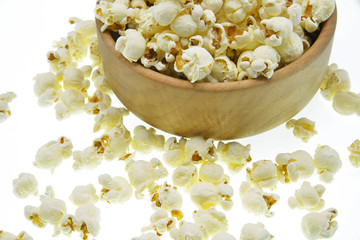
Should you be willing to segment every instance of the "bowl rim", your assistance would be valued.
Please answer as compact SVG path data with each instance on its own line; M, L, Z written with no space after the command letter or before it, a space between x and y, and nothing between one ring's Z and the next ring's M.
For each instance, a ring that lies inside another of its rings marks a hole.
M270 79L248 79L239 81L223 82L199 82L191 83L190 81L166 75L160 72L147 68L136 62L131 62L124 58L121 53L115 50L115 42L109 30L102 32L100 27L104 24L99 19L95 19L98 35L111 53L115 55L126 67L131 69L141 75L157 83L171 87L185 89L200 91L218 92L233 91L258 87L267 84L273 83L299 71L305 66L309 65L312 61L320 52L324 51L333 38L335 32L337 19L337 10L336 7L330 17L323 25L317 38L307 51L294 61L287 65L275 71L273 75Z

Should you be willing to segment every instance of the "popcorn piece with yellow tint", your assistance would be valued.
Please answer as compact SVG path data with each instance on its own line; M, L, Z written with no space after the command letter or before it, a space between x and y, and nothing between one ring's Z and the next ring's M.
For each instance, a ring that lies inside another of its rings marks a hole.
M172 22L170 26L170 29L176 34L181 37L189 37L193 35L197 32L198 28L198 24L197 23L192 16L193 15L188 14L184 14L182 15L178 15Z
M332 182L334 177L335 173L339 171L342 166L342 163L339 155L336 150L332 148L327 145L319 145L315 151L314 158L314 164L317 171L320 176L320 180L324 181L324 182L328 183Z
M175 71L179 72L184 73L187 78L193 83L203 79L211 73L214 63L214 59L210 53L204 48L197 46L192 46L182 52L183 53L176 56L176 61L174 67Z
M171 137L165 142L164 147L164 151L163 158L168 165L175 168L176 167L180 166L186 159L185 154L185 144L187 140L183 137L178 140L174 137Z
M214 65L210 75L207 76L207 81L214 82L223 82L236 81L237 79L238 74L238 70L234 62L229 59L226 55L220 55L222 56L215 57L214 60Z
M14 234L0 230L0 239L3 240L33 240L33 238L28 234L24 231L20 232L16 237Z
M247 182L243 182L240 187L240 197L242 204L242 205L248 212L252 212L256 215L264 215L267 217L271 217L274 213L270 211L271 207L279 200L279 196L276 194L271 193L267 193L256 187L251 187L251 185Z
M360 140L356 139L348 148L348 149L350 153L349 159L352 165L357 168L360 167Z
M58 78L54 73L50 72L46 72L46 73L37 74L33 79L35 81L34 88L34 92L35 94L38 98L38 104L41 106L47 106L51 105L58 100L61 94L62 90L61 86L59 83Z
M191 187L194 183L198 182L198 174L199 176L196 166L190 161L186 161L181 163L181 165L176 168L173 172L172 179L174 185L180 187L184 187L187 189Z
M27 232L23 231L21 232L16 236L16 240L33 240L33 239ZM0 236L1 238L1 234Z
M223 6L225 15L228 20L234 23L238 23L242 21L249 15L253 13L256 9L257 5L258 5L256 0L239 0L241 1L235 0L225 0Z
M80 233L80 237L83 239L88 239L89 235L91 235L95 237L97 236L100 230L100 209L95 206L95 205L91 203L87 203L87 204L82 205L75 211L74 218L74 222L75 228L76 230L77 228Z
M163 209L159 208L151 215L150 220L151 224L148 226L143 227L141 231L144 232L148 230L155 230L156 234L156 235L160 236L171 230L176 224L176 219L172 217L169 217L168 212Z
M208 29L207 34L204 38L204 46L209 53L216 57L224 53L228 47L230 45L226 36L226 32L224 28L221 24L217 23L216 23Z
M115 46L115 50L119 52L127 59L131 62L136 62L144 55L146 47L146 41L141 32L133 29L127 29L124 36L120 36L117 40Z
M26 219L30 221L36 226L40 228L42 228L46 226L47 225L47 221L44 219L40 217L40 215L39 208L37 207L27 205L24 209L24 215Z
M269 78L272 76L280 61L280 56L276 50L270 46L263 45L258 47L253 51L246 51L242 53L238 59L237 66L239 71L246 71L248 75L252 78L256 78L260 76L265 76L263 77Z
M165 58L165 54L159 47L156 42L157 41L151 41L147 42L144 54L140 59L143 66L147 68L155 67L158 71L164 71L167 69L168 65Z
M301 188L296 190L295 192L295 196L288 199L288 204L291 209L298 208L303 208L312 211L316 211L321 209L324 207L325 201L321 198L326 189L323 185L319 184L313 187L309 182L305 181L302 185Z
M126 19L127 15L128 3L127 5L125 1L100 1L97 4L95 11L95 15L97 19L98 19L105 24L101 27L101 31L105 31L107 28L112 29L113 26L116 29L117 26L125 25L127 23Z
M191 199L199 208L204 209L208 209L211 207L216 206L219 202L219 195L218 188L212 184L203 182L199 182L192 185L190 189L190 193Z
M163 178L168 176L168 172L166 168L165 168L160 160L156 158L152 158L150 161L150 163L154 171L154 175L156 180L159 179Z
M287 16L292 23L294 28L300 27L299 26L300 22L301 24L302 9L301 5L299 3L293 2L291 3L287 2L286 6L286 10ZM287 5L292 4L289 6Z
M100 147L95 145L87 147L83 150L78 150L73 152L73 156L74 162L72 166L74 170L87 169L93 169L101 163L103 159L103 148L101 145Z
M89 185L84 185L76 186L73 190L69 198L76 206L79 206L88 203L96 203L98 200L98 196L97 196L95 187L91 184L87 184Z
M62 219L60 223L60 230L65 236L69 236L75 231L79 231L79 226L76 226L75 224L76 220L74 215L68 214L66 214Z
M219 156L219 160L224 162L227 164L231 171L238 172L249 162L252 160L250 155L250 151L251 147L249 144L245 146L239 143L234 141L226 143L219 141L217 148L217 153Z
M353 92L347 91L340 91L335 94L333 98L333 107L335 111L343 115L349 115L356 114L360 117L360 94L357 94Z
M161 240L159 239L161 238L154 233L150 232L148 233L142 234L141 236L132 238L131 240Z
M262 0L262 3L260 8L259 9L259 14L261 19L270 19L270 18L279 16L284 12L286 4L286 1L284 0Z
M164 184L155 186L153 192L152 190L151 199L152 205L155 209L157 208L161 208L166 210L166 211L170 212L174 211L181 212L180 210L182 206L182 197L180 193L178 192L176 187L169 185L165 182Z
M221 183L223 184L219 184L216 186L218 190L219 198L219 202L221 206L224 210L230 210L233 206L233 199L232 201L233 193L233 188L228 184L227 184Z
M110 131L113 127L117 126L122 125L123 121L123 117L128 115L129 111L128 110L124 108L120 108L112 107L110 106L103 111L96 115L93 130L95 132L100 131L98 130L103 129L106 131Z
M292 153L280 153L277 155L275 160L277 164L277 175L280 182L285 183L289 183L299 181L297 180L311 177L315 169L314 162L312 156L304 150L299 150Z
M92 38L91 39L89 43L89 56L93 63L93 65L97 66L101 64L102 60L99 48L99 44L97 36L96 36Z
M204 10L205 9L211 10L214 14L218 13L223 5L223 0L204 0L201 2L201 6Z
M213 162L217 160L216 148L215 149L214 140L212 139L205 139L199 136L198 137L194 137L186 141L184 146L185 152L185 159L187 160L191 160L193 163L198 164L196 163L201 163L207 160L211 162Z
M153 6L153 12L152 10L153 17L158 24L162 26L166 26L170 25L178 14L182 7L179 1L171 0L169 1L161 1L157 4Z
M81 92L77 90L69 88L70 89L65 90L60 96L60 102L58 102L55 106L56 113L56 117L58 120L62 120L65 118L69 117L72 113L76 113L80 112L83 108L85 104L85 99Z
M197 224L189 222L183 221L181 221L178 228L174 228L170 230L170 235L173 240L200 240L204 239L204 235L200 228Z
M73 146L71 140L65 137L60 137L60 138L56 140L50 141L39 148L35 156L35 160L34 165L35 166L39 168L48 169L52 172L60 165L63 159L69 158L72 154L72 150Z
M311 33L317 30L319 26L319 24L327 20L332 14L335 8L335 0L305 0L301 2L302 12L302 20L301 24L304 29L308 32Z
M89 114L97 115L98 114L102 111L111 106L111 101L112 103L111 97L107 94L99 90L96 90L92 96L88 98L88 102L84 105L84 111Z
M284 17L273 17L269 19L264 19L260 22L261 28L262 26L264 33L265 31L265 38L264 42L265 44L270 46L277 47L281 45L284 38L286 38L290 35L293 30L293 26L291 21L288 19Z
M153 11L154 9L155 8L152 7L145 9L140 9L140 10L137 14L134 20L137 27L137 28L142 35L145 39L149 39L154 35L163 31L169 29L168 26L161 26L155 19L153 15ZM171 23L174 23L175 19L174 21Z
M192 7L191 15L198 25L198 32L204 32L208 30L214 25L216 21L216 17L214 13L210 10L206 9L204 10L201 5L197 4L193 4L195 5Z
M26 198L31 195L37 195L38 193L38 183L34 175L33 175L29 173L21 173L18 178L14 179L13 182L13 193L19 198Z
M293 132L294 136L299 138L306 142L318 132L315 129L315 122L314 122L307 118L303 117L304 118L300 118L297 120L293 119L289 120L286 124L286 128L289 129L293 128Z
M64 69L68 67L75 67L76 65L72 60L69 50L68 51L69 46L68 42L64 40L60 43L61 42L57 42L55 46L59 48L54 51L49 51L47 54L47 60L50 65L50 68L52 72L57 72ZM62 45L64 46L60 46L60 44Z
M226 179L224 172L224 170L222 166L218 164L207 161L200 166L199 173L199 179L200 181L214 184L217 184L224 181L224 179Z
M247 174L247 178L251 183L260 188L266 188L273 189L275 188L278 181L277 174L277 168L275 164L270 160L258 160L260 161L253 162L252 167L253 165L252 169L248 168L246 170Z
M320 87L321 93L324 98L328 100L331 100L337 92L346 91L350 90L351 85L349 75L347 71L343 69L338 69L337 65L336 64L332 64L330 65L329 65L323 79L322 83Z
M277 47L275 47L281 58L281 63L286 64L288 64L292 62L298 58L303 54L304 50L304 45L302 40L296 33L292 32L291 32L288 37L282 39L282 44Z
M109 203L124 202L130 199L132 195L133 191L131 186L125 178L118 176L112 177L108 174L104 174L99 176L99 182L102 187L101 194L100 198L108 202Z
M129 150L132 138L130 132L126 129L124 125L120 125L112 128L110 131L103 135L101 137L99 140L102 144L104 148L104 154L105 160L121 159L129 155Z
M89 87L89 83L88 80L85 80L85 76L83 71L81 69L75 68L66 68L63 73L63 77L62 75L63 81L63 85L64 89L70 89L68 88L74 89L80 91L87 91L85 90Z
M331 238L335 233L338 227L338 223L333 219L337 216L338 212L335 208L330 208L321 212L311 212L305 215L302 219L301 225L303 234L307 239L312 240L326 238Z
M193 213L193 217L195 224L197 224L201 229L205 236L213 236L213 235L222 231L226 231L228 227L228 222L224 213L218 211L214 208L213 207L205 211L204 209L196 210Z
M111 93L112 91L108 83L107 79L105 75L100 75L98 76L93 79L94 85L96 89L101 91L105 93Z
M223 231L221 232L220 232L214 235L211 240L235 240L237 239L230 234L224 231Z
M268 240L273 239L273 237L265 228L264 224L263 224L260 222L259 222L255 224L251 223L248 223L243 226L241 230L240 239L241 240Z
M165 54L165 58L168 63L174 62L175 61L175 57L177 53L181 49L182 49L179 42L180 41L180 37L176 34L171 31L167 30L164 31L160 33L156 33L154 37L156 40L157 45Z
M131 147L135 150L134 151L142 153L147 154L154 150L160 151L164 149L165 139L163 135L157 135L155 129L151 127L147 129L145 126L139 125L135 127L134 132L133 138L131 143Z
M41 205L40 203L39 210L39 217L48 223L49 223L56 226L60 224L62 219L66 214L67 210L65 202L59 199L55 198L54 194L52 193L43 195L40 196ZM53 191L51 187L50 186L50 190L48 186L47 190L49 191Z
M74 31L82 35L87 36L96 35L96 28L95 21L93 20L83 20L79 18L75 17L71 17L69 20L70 24L74 24Z

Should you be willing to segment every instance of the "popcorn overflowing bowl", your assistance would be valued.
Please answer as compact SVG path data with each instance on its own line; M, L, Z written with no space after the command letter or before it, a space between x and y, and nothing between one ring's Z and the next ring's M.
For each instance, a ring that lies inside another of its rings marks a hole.
M142 120L163 131L186 137L200 136L216 139L229 139L242 138L262 133L279 125L290 119L306 106L318 90L329 61L336 24L337 17L336 8L330 18L323 24L316 40L306 52L293 62L275 71L270 79L262 78L228 82L199 82L195 83L160 73L145 67L138 63L130 62L119 52L115 51L115 40L110 31L101 31L102 21L96 20L99 43L99 49L102 56L104 72L111 88L120 100L128 109Z

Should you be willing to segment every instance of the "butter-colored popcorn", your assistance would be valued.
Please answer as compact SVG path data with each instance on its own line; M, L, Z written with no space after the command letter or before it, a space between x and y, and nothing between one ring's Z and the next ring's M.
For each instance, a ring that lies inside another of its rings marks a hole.
M153 7L153 17L157 23L158 22L160 26L166 26L170 25L178 14L178 13L181 9L181 5L178 1L172 0L168 0L170 1L162 1Z
M294 2L289 6L287 8L287 13L288 17L292 23L294 28L300 27L299 26L300 22L301 24L302 9L301 5L298 3Z
M194 223L183 221L182 220L179 224L179 228L174 228L170 230L170 235L172 239L177 240L202 240L203 238L203 232L202 232L200 227Z
M181 163L181 165L176 168L173 172L172 179L173 183L175 186L188 188L198 181L198 172L196 166L190 161L186 161Z
M219 202L219 193L217 187L212 184L203 182L199 182L192 185L190 189L190 193L191 199L199 208L204 209L208 209L211 207L216 206Z
M246 164L252 160L250 155L250 151L251 147L249 144L245 146L235 141L226 143L219 141L217 148L217 153L219 156L219 160L225 162L231 170L235 172L239 172Z
M143 66L147 68L155 67L158 71L164 71L167 69L168 65L165 58L165 54L159 47L155 41L150 41L148 42L147 42L144 55L140 59Z
M77 226L76 224L77 220L76 220L74 215L70 214L66 214L62 219L60 223L60 230L64 235L69 236L70 236L72 232L81 230L80 229L80 226Z
M149 232L151 233L147 233L140 235L142 236L132 238L131 240L160 240L160 237L158 236L154 233Z
M105 24L101 27L101 31L104 31L109 28L111 29L114 25L123 25L127 23L126 20L127 14L128 4L124 4L126 3L122 1L99 1L99 2L96 7L95 12L95 16Z
M96 33L96 28L95 21L93 20L83 20L76 17L71 17L69 20L70 24L74 24L74 31L75 31L80 34L87 36L95 35Z
M48 169L52 172L60 165L63 159L69 158L72 154L72 150L73 146L71 140L65 137L61 137L54 141L50 141L39 148L35 156L35 160L34 165L35 166L39 168Z
M76 65L72 60L69 50L68 51L69 45L67 41L66 41L65 47L55 46L59 48L54 51L49 51L47 54L47 59L50 66L51 71L56 72L60 70L62 70L68 67L70 67ZM57 45L59 44L58 42Z
M338 227L338 222L333 220L337 215L337 210L334 208L330 208L321 212L312 212L305 215L302 219L301 225L303 234L304 234L306 238L310 240L314 240L322 238L331 238L335 233Z
M215 14L220 11L220 10L223 5L223 0L203 0L201 3L201 7L204 9L208 9L212 11Z
M33 239L29 234L24 231L20 232L16 237L14 234L0 230L0 240L33 240Z
M288 199L288 203L289 207L293 209L298 207L299 208L303 208L312 211L316 211L321 209L324 207L325 201L321 198L326 189L323 185L319 184L312 187L310 183L306 181L302 184L301 188L296 190L295 192L295 196Z
M88 239L89 234L95 237L97 236L100 230L100 209L98 209L95 205L91 203L87 203L87 204L82 205L75 211L74 218L76 220L75 225L78 226L79 230L81 234L80 237L83 239Z
M164 147L164 151L163 158L168 165L172 167L177 167L181 165L186 159L185 154L185 144L187 140L184 138L180 138L178 141L175 137L171 137L165 142Z
M333 98L333 107L335 111L343 115L349 115L356 114L360 117L360 95L350 91L340 91L335 94Z
M150 161L151 167L152 167L154 171L154 175L155 179L160 179L168 176L168 172L166 168L165 168L160 160L156 158L152 158Z
M201 5L197 4L194 4L193 8L192 6L191 15L193 19L194 19L198 26L198 32L204 32L206 31L215 24L216 21L216 17L214 13L210 10L206 9L204 10Z
M58 102L55 107L56 113L56 117L58 120L62 120L64 118L68 117L71 113L76 113L82 110L85 104L85 98L80 91L73 89L70 88L66 90L60 95L60 101L62 102ZM66 113L66 114L63 113L64 109Z
M151 224L142 228L142 232L149 230L154 230L156 231L156 235L160 236L169 231L174 227L176 223L176 219L168 216L168 212L163 209L159 208L151 215L150 220Z
M102 60L99 48L99 44L97 36L96 36L92 38L89 43L89 56L92 61L94 66L97 66L101 64ZM88 77L87 75L86 77Z
M301 4L302 8L302 23L301 21L302 26L307 32L311 33L317 30L320 23L321 23L327 20L332 14L335 8L335 0L303 0Z
M277 155L275 160L277 164L277 175L280 182L285 183L295 182L299 179L302 179L311 177L315 169L314 162L312 157L307 151L299 150L292 153L280 153Z
M111 106L111 101L112 103L111 97L107 94L99 90L96 90L92 96L88 98L88 102L84 105L84 111L89 114L93 114L96 115L100 113L102 111Z
M216 148L215 149L214 140L212 139L205 139L201 137L197 136L199 137L194 137L186 141L184 148L185 150L185 156L186 160L190 160L194 163L201 163L207 160L211 162L213 162L217 160Z
M16 98L16 94L13 92L5 92L7 93L0 94L0 101L3 101L9 103L14 99Z
M225 15L228 20L234 23L238 23L242 21L256 9L257 5L257 1L255 0L239 0L241 1L235 0L225 0L223 6Z
M237 239L230 234L224 231L223 231L221 232L220 232L214 235L211 240L235 240Z
M120 125L112 128L110 131L103 135L101 137L98 141L100 141L104 148L104 154L105 160L121 159L129 154L129 150L132 138L130 132L126 129L124 125Z
M110 203L120 202L124 202L130 199L132 195L133 191L132 188L128 182L125 178L118 176L112 177L108 174L104 174L99 176L99 182L102 187L101 194L100 198Z
M170 212L175 211L180 211L180 210L182 206L182 197L180 193L178 192L176 187L169 185L165 182L165 183L160 186L160 185L154 187L155 190L153 192L151 196L152 206L155 208L162 208Z
M239 72L242 70L247 72L248 75L252 78L256 78L260 76L265 76L263 77L270 78L273 74L275 69L277 68L280 61L280 56L275 49L270 46L264 46L266 45L257 47L254 51L246 51L242 53L238 59L237 65Z
M144 125L139 125L135 127L134 132L133 138L131 143L131 147L137 152L141 152L142 153L147 154L154 150L160 151L164 149L165 139L163 135L160 135L156 134L156 130L155 129L151 127L147 129Z
M73 156L74 162L72 166L74 170L87 169L92 169L99 165L102 162L103 158L103 153L99 151L98 147L96 146L92 146L88 147L83 150L78 150L73 152Z
M176 34L171 31L167 30L164 31L160 33L156 33L154 37L156 40L157 45L165 54L165 58L168 63L174 62L176 53L181 49L180 44L180 37Z
M195 34L198 28L198 24L196 22L190 14L184 14L176 17L172 22L170 26L171 30L176 34L181 37L189 37Z
M131 62L135 62L137 61L144 55L146 46L146 41L142 35L141 32L133 29L127 29L125 32L125 36L120 36L117 40L115 46L115 50L119 52L127 59Z
M216 186L218 190L219 198L219 202L221 206L224 210L230 210L233 206L233 199L232 201L233 194L234 192L232 187L228 184L221 183L223 184L219 184Z
M194 211L193 214L193 218L196 225L200 226L200 227L203 232L205 236L211 236L222 231L226 231L228 227L228 223L225 214L216 210L215 208L211 208L207 210L202 209Z
M303 54L304 50L304 45L302 39L296 33L292 32L287 37L282 39L282 44L277 47L275 47L281 58L281 63L286 64L288 64L292 62L298 58Z
M75 68L66 68L63 73L63 85L64 89L66 89L71 88L76 90L83 91L87 89L88 85L85 80L85 76L83 71L81 69Z
M215 184L219 183L223 181L225 177L224 174L224 170L222 166L218 164L206 161L200 166L199 173L199 177L200 181L210 183Z
M338 69L337 65L335 64L331 64L333 65L329 65L325 74L321 85L320 88L322 96L326 99L329 100L333 99L334 95L338 92L343 91L349 91L351 86L349 75L347 71L343 69Z
M273 237L265 228L264 224L263 224L260 222L259 222L255 224L251 223L248 223L243 226L241 230L240 239L241 240L268 240L273 239Z
M252 169L248 168L246 170L247 174L247 178L251 183L260 188L266 188L273 189L275 188L278 181L277 174L277 168L275 164L270 160L258 160L260 161L253 162L252 167L253 165Z
M226 32L224 28L221 24L217 23L214 24L214 25L209 28L205 37L204 38L204 46L209 53L216 57L224 53L227 48L228 48L229 44L228 40L226 36Z
M270 211L271 207L279 200L279 196L276 194L263 192L262 190L256 187L251 187L251 185L247 182L243 182L240 187L240 196L242 204L242 205L246 210L255 214L256 215L264 215L268 217L272 217L274 213Z
M97 202L99 197L97 196L95 187L91 184L86 185L76 186L73 190L69 198L76 206L79 206L88 203L95 203Z
M238 74L238 70L234 62L229 59L226 55L221 55L219 56L214 58L214 65L210 75L208 75L206 79L211 82L223 82L236 81L237 79Z
M332 182L334 177L335 173L339 171L342 166L342 163L339 155L336 150L332 148L327 145L319 145L315 151L314 158L314 164L316 169L320 176L320 180L324 181L324 182L328 183Z
M39 214L40 218L49 223L53 225L59 225L63 217L66 215L67 211L66 205L64 201L44 195L41 195L40 198L41 203L39 207Z
M122 125L123 121L123 117L128 115L129 111L128 110L124 108L119 107L121 108L111 107L111 106L102 111L97 115L96 114L93 130L95 132L100 131L98 130L103 129L106 131L110 131L113 127L117 126Z
M283 12L285 10L286 2L285 0L262 0L262 3L260 8L259 9L259 15L261 19L268 19L274 17L280 16Z
M176 61L174 67L175 71L179 72L184 73L187 78L193 83L199 80L203 79L210 74L214 64L214 60L211 54L204 48L196 46L192 46L187 49L183 51L181 55L179 53L176 57Z
M37 207L27 205L24 209L24 215L26 219L30 221L36 226L40 228L42 228L46 226L47 225L47 221L44 219L40 217L40 215L39 208Z
M33 175L29 173L21 173L18 178L14 179L13 182L13 193L19 198L25 198L31 195L37 195L38 193L38 183L34 175Z
M349 159L352 165L357 168L360 167L360 140L358 139L357 138L348 148L348 149L350 153Z
M273 17L269 19L263 19L260 23L260 25L264 28L266 39L265 37L264 43L271 46L276 47L281 45L284 38L286 38L290 35L293 30L293 26L291 21L288 19L284 17Z
M304 117L296 120L294 119L289 120L286 124L286 128L289 129L293 128L293 133L295 137L299 138L305 142L306 142L318 132L315 129L315 122L310 120L310 119Z
M57 76L53 73L51 72L47 72L45 73L37 74L33 79L35 82L34 87L34 91L35 95L39 98L38 102L40 106L46 106L50 105L54 102L60 97L61 91L61 85L59 84Z

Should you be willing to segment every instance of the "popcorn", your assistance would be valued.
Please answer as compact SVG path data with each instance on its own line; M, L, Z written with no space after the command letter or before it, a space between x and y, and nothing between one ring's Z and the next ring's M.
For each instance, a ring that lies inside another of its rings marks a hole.
M312 240L322 238L331 238L335 233L338 227L338 225L337 221L332 220L337 216L337 210L333 208L329 208L329 209L323 211L319 213L317 212L313 212L309 213L302 218L302 220L301 224L303 233L307 239L311 239Z
M313 173L315 169L314 162L312 156L304 150L299 150L292 153L281 153L276 156L277 170L277 175L280 182L285 183L295 182L299 179L310 178Z
M68 41L64 39L64 40L60 42L60 41L55 44L56 45L54 46L59 48L54 51L49 51L47 54L47 59L50 65L50 67L51 71L56 72L60 70L63 70L68 67L75 67L76 64L73 62L70 54Z
M225 14L227 19L234 23L238 23L242 21L256 9L257 5L257 1L255 0L239 0L241 1L233 0L225 0L223 5Z
M340 91L335 94L333 98L333 106L334 110L341 114L346 115L356 114L360 117L360 94L357 94L353 92L347 91Z
M148 233L144 234L140 235L142 236L132 238L131 240L160 240L160 236L159 238L156 234L152 233Z
M214 64L214 60L211 54L204 48L196 46L191 46L180 54L176 56L176 61L174 67L175 71L184 73L189 80L193 83L199 80L203 79L210 74Z
M169 217L167 211L164 210L160 208L158 208L152 215L150 218L151 223L150 225L143 228L142 227L142 231L150 230L154 229L155 230L157 235L160 236L169 231L175 226L176 220L175 218L171 217Z
M253 51L246 51L242 53L238 59L237 66L239 71L246 71L248 75L252 78L256 78L262 76L269 78L273 75L274 71L278 66L280 60L280 56L275 49L270 46L259 46Z
M167 30L163 31L163 32L155 34L154 38L156 39L156 43L159 48L165 53L165 58L168 63L176 61L175 60L175 56L178 51L181 47L179 45L180 37L176 34L171 31Z
M281 58L280 62L284 64L288 64L292 62L298 58L302 55L304 51L304 47L302 39L295 33L291 32L288 37L282 39L282 43L277 47L275 47Z
M88 98L88 102L84 105L84 111L89 114L93 114L96 115L100 113L102 111L111 106L111 101L112 103L111 97L107 94L99 90L96 90L93 95L93 96Z
M60 137L55 141L51 141L39 148L35 156L35 160L34 165L35 166L39 168L48 169L52 172L60 165L63 159L69 158L72 154L72 150L73 146L71 140L65 137Z
M99 1L95 10L96 18L97 18L103 22L105 24L101 27L101 31L105 31L106 29L111 28L116 24L117 25L126 24L126 21L128 4L123 4L126 2L122 1L113 1L113 2L104 0L106 1Z
M197 225L193 223L184 221L181 221L179 224L179 228L174 228L170 230L170 235L172 239L177 240L202 240L203 238L203 234L200 227Z
M144 38L148 39L150 38L157 33L161 32L168 29L168 27L161 26L153 17L153 13L154 7L146 9L141 9L137 16L139 16L135 18L135 24L137 24L137 29L140 31ZM171 23L174 24L175 20Z
M147 42L144 55L141 58L141 63L142 63L144 67L149 68L154 67L159 71L164 71L167 69L168 65L165 58L165 53L161 51L161 50L155 41L151 41Z
M173 0L170 1L162 1L160 2L156 5L154 5L152 13L153 13L153 17L158 24L162 26L166 26L170 25L178 14L181 8L180 2Z
M282 12L283 12L285 8L286 2L285 0L262 0L262 5L259 9L259 14L261 19L271 19L269 18L280 16Z
M224 170L221 165L220 165L206 161L201 166L199 172L199 177L200 181L215 184L219 183L223 181L225 177L224 174Z
M146 154L150 153L153 149L159 151L163 150L165 142L165 140L164 136L156 134L156 130L153 128L146 129L145 126L140 125L134 128L134 135L131 144L132 148L137 152L140 152Z
M128 182L125 178L119 176L113 177L107 174L104 174L99 176L99 182L102 187L101 194L100 198L103 199L109 203L120 202L124 202L130 199L132 195L133 191L132 188Z
M212 11L215 14L220 11L220 10L223 5L223 0L203 0L201 3L201 7L204 9L208 9Z
M100 228L100 210L92 204L90 203L86 203L88 204L81 205L75 212L74 218L75 220L75 224L81 233L81 238L84 239L88 239L89 234L95 237L98 235Z
M21 232L16 236L8 232L7 232L0 230L0 239L3 240L33 240L33 238L24 231Z
M218 183L217 188L219 195L219 202L221 206L224 210L229 210L232 208L233 204L232 198L233 194L233 189L230 185L226 184L219 184Z
M13 180L13 193L19 198L25 198L31 195L37 195L38 193L38 183L34 175L33 175L29 173L21 173L18 178Z
M170 26L170 29L176 34L181 37L189 37L195 34L198 28L198 24L196 22L190 14L184 14L176 17L172 22Z
M99 152L97 147L95 146L90 146L81 151L82 150L75 151L73 152L73 156L74 162L72 166L74 170L87 169L92 169L99 165L102 162L103 158L103 153Z
M250 155L250 151L251 147L249 144L245 146L244 146L237 142L231 142L225 143L221 141L218 143L217 150L217 154L219 155L219 159L227 164L231 170L235 172L239 172L246 164L252 160Z
M286 128L289 129L293 128L293 132L294 136L299 138L306 142L318 132L315 129L315 122L314 122L307 118L304 117L297 120L293 119L289 120L286 124Z
M299 3L297 3L293 2L288 8L287 6L287 13L288 17L292 23L294 28L298 27L301 22L301 17L302 9Z
M302 21L301 23L303 28L310 33L315 32L318 28L319 24L327 20L332 14L335 8L335 0L317 0L319 1L311 0L304 0L301 4L303 12L302 13Z
M188 188L198 181L198 172L196 166L190 161L185 161L173 171L172 179L173 183L175 186L184 187Z
M180 208L181 210L182 204L182 197L180 193L178 192L176 187L173 187L165 182L162 186L159 185L155 187L151 195L151 199L153 207L158 208L162 208L170 212L174 211L172 210L179 211Z
M96 35L96 28L95 21L91 20L83 20L76 17L73 17L69 19L70 24L74 24L74 31L82 35L87 36Z
M335 173L339 171L342 165L342 163L339 154L332 148L326 145L319 145L317 149L315 151L314 159L314 163L315 167L320 175L320 180L324 181L324 182L328 183L332 182Z
M32 79L35 81L34 88L34 92L35 94L38 98L38 104L41 106L47 106L52 104L57 101L60 96L62 92L62 89L60 84L59 84L57 76L51 72L45 72L47 73L38 74Z
M131 62L135 62L139 60L144 54L145 53L146 41L140 32L133 29L127 29L125 32L125 36L120 36L117 40L115 46L115 50L119 52L127 59Z
M200 208L204 209L208 209L211 207L216 206L219 202L219 195L217 187L209 183L201 182L200 183L196 183L191 186L190 191L190 196L192 201Z
M243 182L240 187L240 196L243 207L248 211L253 213L256 215L264 215L268 217L269 217L273 216L274 212L270 212L271 207L279 200L279 196L275 194L263 192L261 189L255 187L251 187L249 183L247 182Z
M357 168L360 167L360 140L356 139L348 148L348 149L350 152L350 154L349 159L352 165Z
M273 239L273 237L265 228L264 224L263 224L260 222L256 223L258 224L249 223L245 224L242 229L241 231L240 240L268 240Z
M69 199L77 206L79 206L88 203L96 203L98 200L98 196L97 196L95 187L91 184L87 184L89 185L80 186L76 186L73 190L71 194Z
M171 137L165 142L164 147L164 151L163 158L167 164L171 166L172 167L177 167L181 165L186 159L185 154L185 144L187 140L184 138L180 138L178 142L176 138L177 137Z
M82 91L86 90L89 86L87 85L89 85L85 80L84 72L80 69L76 68L66 68L63 73L63 85L64 89L68 89L71 88L77 90Z
M280 46L282 43L283 39L288 37L291 33L293 29L293 27L292 22L288 19L284 17L273 17L269 19L265 19L260 22L260 26L264 28L265 36L264 44L274 47Z
M204 46L209 53L216 57L224 53L228 47L230 45L226 36L226 32L224 28L221 24L217 23L216 23L208 29L207 34L204 38Z
M227 219L226 218L225 214L218 211L214 208L211 208L207 210L200 209L193 212L193 217L195 224L199 225L204 234L206 236L210 235L211 236L222 231L226 231L228 227Z
M237 239L228 233L224 231L223 231L221 232L220 232L213 236L211 240L235 240Z
M312 211L316 211L321 209L324 207L325 201L321 198L326 189L323 185L319 184L312 187L310 183L306 181L302 184L301 188L296 190L295 193L295 197L290 197L288 200L289 207L293 209L297 207L306 209Z
M211 162L213 162L217 160L216 149L214 145L214 140L210 139L205 140L201 137L194 137L189 140L185 142L185 147L184 145L185 153L185 159L190 160L194 163L201 163L207 160Z
M277 169L275 163L274 163L270 160L261 160L253 163L253 167L252 169L248 168L246 169L247 175L247 179L252 183L258 187L261 188L266 188L273 189L275 188L278 181L277 176Z
M101 136L99 140L103 146L104 148L104 156L106 160L121 159L129 155L129 148L132 140L130 132L126 129L124 125L119 125L121 126L116 126L112 128L109 132Z
M40 198L41 203L39 207L39 217L45 221L53 225L59 225L62 219L66 214L67 210L65 202L59 199L54 198L53 196L41 195Z
M339 92L344 91L349 91L351 86L350 79L347 71L343 69L338 69L337 65L335 64L331 64L333 65L329 65L325 74L321 85L320 88L322 96L326 99L329 100L333 99L334 95Z
M61 120L67 117L72 113L76 113L82 110L85 103L85 99L81 92L77 91L79 90L72 89L71 88L66 90L61 94L60 98L61 102L57 103L55 107L56 113L56 119Z
M227 56L223 55L214 58L214 65L210 75L207 76L207 80L213 82L219 82L236 81L237 79L238 74L238 70L234 62L230 60Z
M31 221L34 225L40 228L42 228L46 226L47 224L47 222L43 219L40 217L39 208L32 206L25 206L24 211L24 215L26 219Z
M128 109L122 108L108 107L103 111L96 115L95 120L93 131L96 132L100 130L100 129L104 129L105 131L109 131L115 126L117 126L122 125L123 121L123 117L128 115L129 113Z

